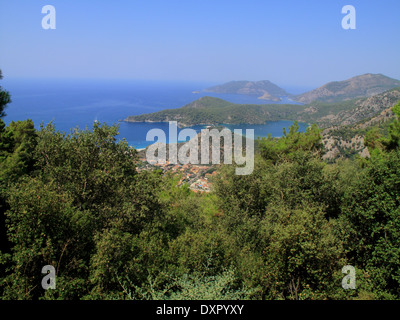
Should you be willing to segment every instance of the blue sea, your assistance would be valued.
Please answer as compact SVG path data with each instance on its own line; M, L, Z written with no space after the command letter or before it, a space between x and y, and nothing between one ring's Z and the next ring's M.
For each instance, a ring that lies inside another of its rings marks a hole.
M217 94L202 92L203 89L216 84L212 83L169 82L126 80L93 80L59 79L54 80L44 79L3 79L0 84L3 88L11 93L12 99L6 110L7 116L3 119L7 124L12 121L32 119L37 129L42 124L54 123L57 130L69 133L74 128L92 128L94 121L110 125L119 123L119 139L125 138L129 144L139 149L150 145L154 141L146 141L146 136L149 130L156 128L163 129L168 135L168 123L129 123L120 121L131 115L155 112L165 109L181 107L203 96L214 96L235 103L249 103L253 104L270 103L277 103L260 100L253 96L226 94ZM282 136L283 127L287 129L294 123L291 121L277 121L259 125L230 125L228 129L254 129L256 138L270 134L274 137ZM300 130L304 132L308 124L300 123ZM193 126L198 133L205 126ZM281 103L296 103L286 98ZM199 90L201 93L192 93Z

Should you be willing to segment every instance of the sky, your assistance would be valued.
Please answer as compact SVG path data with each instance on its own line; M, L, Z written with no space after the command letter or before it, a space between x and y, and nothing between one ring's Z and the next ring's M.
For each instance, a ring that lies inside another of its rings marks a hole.
M198 0L74 0L0 0L0 68L6 78L88 78L187 81L205 81L219 83L235 80L269 80L281 86L306 87L320 86L330 81L343 80L365 73L381 73L400 80L400 43L399 39L400 23L400 0L373 1L369 0ZM346 5L353 5L356 10L356 30L346 30L342 28L342 8ZM46 5L53 5L56 10L56 29L42 29L42 7Z

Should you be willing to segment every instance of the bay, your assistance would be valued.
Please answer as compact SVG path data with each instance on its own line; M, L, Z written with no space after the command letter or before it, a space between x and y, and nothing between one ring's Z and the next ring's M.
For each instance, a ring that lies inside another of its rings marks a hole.
M53 122L57 130L69 133L74 128L92 128L94 122L107 123L108 125L119 124L119 139L125 138L129 144L137 148L144 148L152 143L152 141L146 141L146 135L152 129L156 128L164 130L168 136L168 123L130 123L118 121L132 115L155 112L165 109L181 107L203 96L214 96L235 103L259 104L276 102L260 100L253 96L206 93L201 90L215 84L203 82L190 82L127 80L73 79L4 79L1 83L2 87L10 92L12 97L12 102L6 109L7 116L3 119L7 124L13 121L32 119L36 128L49 123ZM287 129L294 123L290 121L275 121L260 125L225 125L230 129L255 129L255 137L262 137L270 134L274 137L281 137L283 128ZM192 128L198 132L206 126L193 126ZM307 128L307 124L299 123L302 132ZM281 103L294 103L285 98Z

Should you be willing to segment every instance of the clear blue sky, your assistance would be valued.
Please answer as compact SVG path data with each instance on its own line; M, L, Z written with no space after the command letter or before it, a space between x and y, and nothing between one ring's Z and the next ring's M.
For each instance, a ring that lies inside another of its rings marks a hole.
M223 82L233 80L269 80L283 86L318 86L333 80L343 80L356 75L367 73L381 73L400 80L400 0L371 1L367 0L203 0L121 0L117 1L103 0L0 0L0 66L5 76L12 78L24 77L59 78L119 78ZM345 30L341 28L342 7L349 4L357 9L357 30ZM42 30L42 6L52 4L56 9L56 30Z

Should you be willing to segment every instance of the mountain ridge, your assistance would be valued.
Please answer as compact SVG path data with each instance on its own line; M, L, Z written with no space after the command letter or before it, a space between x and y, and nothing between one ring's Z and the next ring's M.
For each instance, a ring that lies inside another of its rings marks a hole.
M253 95L257 95L259 99L265 100L276 101L281 101L280 97L285 96L292 96L280 87L268 80L252 81L243 80L241 81L231 81L223 84L210 87L204 90L205 92L220 93L234 94Z
M400 80L394 79L381 74L376 74L369 73L357 76L341 81L333 81L313 90L294 96L295 100L302 103L308 104L315 101L332 102L337 102L359 98L370 97L400 86Z

